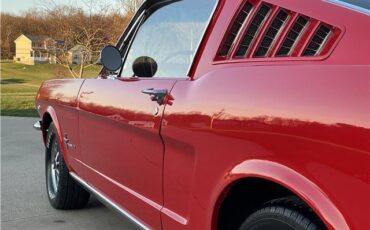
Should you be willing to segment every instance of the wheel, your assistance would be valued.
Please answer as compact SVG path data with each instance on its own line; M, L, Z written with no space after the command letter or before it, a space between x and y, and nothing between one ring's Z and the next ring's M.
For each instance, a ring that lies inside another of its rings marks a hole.
M48 199L53 208L66 210L71 209L76 209L83 208L87 203L89 199L90 194L85 190L69 175L69 171L64 161L60 146L58 140L57 132L53 123L51 123L48 130L46 146L45 168L46 170L46 184Z
M296 197L286 197L284 198L276 199L269 202L264 205L257 210L253 213L244 221L239 230L272 230L270 229L279 230L322 230L327 229L316 214L306 205L303 201Z

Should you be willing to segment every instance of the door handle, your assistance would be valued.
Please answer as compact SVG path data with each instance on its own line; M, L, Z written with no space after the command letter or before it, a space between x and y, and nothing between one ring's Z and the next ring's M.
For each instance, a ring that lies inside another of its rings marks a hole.
M159 89L159 90L152 88L148 88L150 89L146 89L142 90L142 93L150 95L150 97L152 101L156 101L159 105L163 105L165 99L168 93L169 92L165 89Z

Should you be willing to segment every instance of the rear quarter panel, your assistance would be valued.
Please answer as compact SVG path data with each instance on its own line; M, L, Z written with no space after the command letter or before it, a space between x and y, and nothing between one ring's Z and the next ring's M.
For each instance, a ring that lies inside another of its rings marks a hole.
M243 0L233 2L221 1L220 8L202 45L192 69L192 80L177 82L172 92L175 99L173 105L166 108L162 131L166 145L165 166L165 208L186 219L176 222L164 215L163 220L173 228L198 229L212 228L212 213L217 207L217 201L226 187L242 177L255 176L269 179L288 187L313 207L330 229L369 229L370 185L369 167L370 163L370 42L369 16L320 0L314 0L307 2L288 0L265 0L271 3L317 19L342 29L342 36L332 54L322 60L290 61L279 59L268 61L239 60L221 63L215 62L215 57L230 22ZM280 176L270 167L245 167L255 159L284 166L294 173ZM293 174L309 182L316 192L310 193L303 184ZM317 194L325 196L326 203L322 203Z
M231 183L243 177L253 176L271 179L289 188L310 204L331 229L363 229L370 224L368 216L370 204L370 184L369 175L370 153L370 102L369 87L370 83L369 66L336 66L303 65L299 66L278 66L236 67L219 69L193 81L178 81L172 92L174 103L166 108L162 133L166 144L165 167L165 207L184 217L190 216L187 223L187 229L210 229L213 210L222 191ZM274 170L265 170L264 174L252 167L244 167L248 162L256 159L281 165L308 181L314 186L315 193L308 192L303 181L295 180L292 174L277 175ZM321 197L325 197L327 203L320 202ZM174 228L179 228L178 223L172 222ZM321 193L320 197L313 195Z

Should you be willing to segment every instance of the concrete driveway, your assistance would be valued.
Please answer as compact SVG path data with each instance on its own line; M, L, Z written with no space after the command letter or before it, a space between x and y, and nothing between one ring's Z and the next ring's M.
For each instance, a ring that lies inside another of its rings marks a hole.
M54 229L64 229L68 230L81 229L97 230L124 229L137 229L134 225L119 216L99 203L96 199L92 198L86 208L81 210L67 211L59 211L52 209L48 202L45 188L44 167L44 149L42 144L41 133L33 129L33 125L37 118L23 118L1 117L1 229L6 230L12 230L19 229L23 230L33 229L37 230Z

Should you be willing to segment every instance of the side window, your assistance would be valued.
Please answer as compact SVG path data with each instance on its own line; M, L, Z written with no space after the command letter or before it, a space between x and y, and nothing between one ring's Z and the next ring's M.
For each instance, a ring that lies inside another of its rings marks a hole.
M352 6L351 5L356 7L363 8L363 9L368 11L370 10L370 6L369 1L359 0L337 0L336 2L340 3L341 2L345 4L348 4L348 6ZM335 1L331 0L332 1L334 2Z
M133 62L139 57L146 56L153 58L157 63L158 69L154 77L180 77L187 76L189 70L200 42L204 33L217 1L218 0L180 0L164 6L154 11L144 22L139 29L133 41L125 61L122 72L121 77L130 77L134 76L132 69Z

